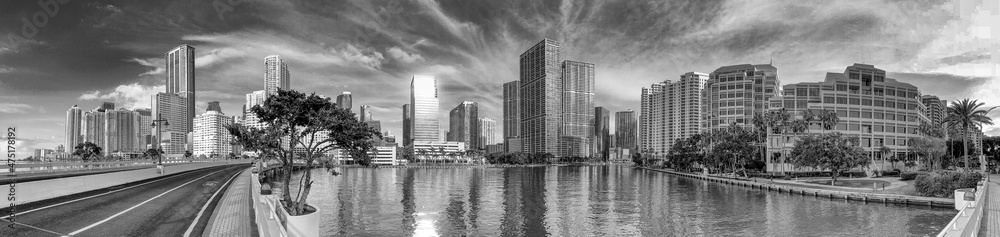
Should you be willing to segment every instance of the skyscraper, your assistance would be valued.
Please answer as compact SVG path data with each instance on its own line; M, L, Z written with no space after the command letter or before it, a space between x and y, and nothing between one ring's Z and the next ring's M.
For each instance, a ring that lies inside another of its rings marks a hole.
M637 138L637 123L635 113L633 110L629 109L630 110L617 112L615 117L616 121L616 143L619 149L629 149L633 153L636 151L632 151L637 148L636 140Z
M104 137L106 146L104 148L105 154L116 152L138 151L142 148L139 147L140 143L141 124L140 117L134 112L123 108L116 110L105 110L105 116Z
M503 84L503 133L504 145L507 152L521 152L521 144L519 140L520 129L519 106L519 97L520 81L512 81Z
M271 95L277 94L279 88L286 90L290 89L290 73L286 64L279 55L271 55L264 58L264 62L265 66L264 85L265 97Z
M185 99L183 114L187 121L186 125L185 132L192 132L192 128L190 122L195 117L195 104L196 98L195 93L196 89L195 84L195 49L189 45L185 44L177 47L165 53L165 59L166 93L176 94Z
M166 154L183 154L187 149L187 133L186 129L193 120L186 120L184 116L186 108L185 104L186 100L178 95L170 93L159 93L152 96L153 105L152 112L153 119L166 119L169 125L165 126L160 122L156 125L165 127L160 128L163 134L154 134L155 138L153 142L157 142L157 147L161 147Z
M203 114L196 117L194 121L193 144L193 155L197 156L204 155L210 158L220 157L224 157L233 151L231 143L232 138L225 126L233 123L233 119L227 116L219 110L208 110Z
M219 104L221 102L217 101L211 101L213 102L208 102L207 110L205 111L216 111L221 113L222 112L221 108Z
M486 149L488 145L495 145L495 126L496 124L494 120L486 117L481 117L478 119L479 127L478 141L479 147L476 149Z
M114 110L115 108L115 104L112 102L102 102L102 104L99 108L102 110Z
M105 136L105 132L106 120L104 112L100 112L99 108L92 111L83 112L81 126L83 141L81 142L89 142L93 143L99 147L106 149L107 147Z
M349 111L353 110L352 109L352 97L351 92L346 91L339 95L338 94L337 99L336 103L338 107L342 109L346 109Z
M367 121L373 121L371 107L370 105L361 105L360 107L360 111L359 118L360 116L360 121L364 122Z
M595 116L593 128L594 130L594 144L593 148L595 157L601 158L605 160L609 157L610 141L610 132L609 127L610 117L610 113L608 109L601 107L595 107Z
M410 116L412 119L412 133L413 141L417 141L440 142L440 124L438 116L439 109L438 90L437 80L434 76L414 75L411 81L411 91L410 104L412 107L410 111Z
M142 108L140 109L136 109L134 110L139 119L139 134L140 138L139 149L149 149L152 142L152 127L150 126L152 123L152 110L147 108Z
M559 132L561 121L562 98L561 93L563 89L561 77L562 72L560 52L560 46L558 42L550 39L544 39L520 55L520 66L519 75L520 87L519 91L520 101L520 136L522 144L522 152L533 153L549 153L553 155L559 155Z
M81 128L83 120L82 113L82 109L75 105L67 110L66 117L65 142L65 146L72 149L78 144L82 142L82 133Z
M667 80L642 89L640 120L639 149L656 154L667 154L675 141L685 139L700 132L702 123L700 119L702 115L701 96L703 92L705 83L709 77L707 73L689 72L680 76L679 80L675 81Z
M932 125L942 126L943 121L945 117L947 117L948 113L947 111L948 105L946 100L940 100L937 96L931 95L924 95L920 98L922 103L926 108L925 114L930 121Z
M594 64L567 60L562 62L562 90L560 144L560 157L584 157L589 156L591 141L593 134L592 124L594 119L594 84L595 77Z
M765 112L768 108L768 98L778 95L780 83L776 67L768 64L755 65L743 64L721 67L710 73L709 78L706 82L702 98L702 104L704 115L702 129L717 129L726 127L731 123L747 127L753 127L752 119L755 114Z
M479 138L479 130L478 103L469 101L465 101L450 111L449 122L449 135L446 141L464 142L466 145L466 149L478 149L480 146L478 136Z
M404 104L403 107L403 146L408 146L412 143L413 139L413 119L412 108L411 104Z

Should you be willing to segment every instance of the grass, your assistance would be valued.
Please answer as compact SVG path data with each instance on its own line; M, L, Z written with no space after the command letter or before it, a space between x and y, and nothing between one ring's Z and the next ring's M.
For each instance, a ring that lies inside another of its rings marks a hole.
M870 188L874 186L881 188L883 185L888 186L892 183L886 181L878 180L838 180L833 186L841 187L860 188ZM815 181L799 181L806 183L824 185L830 185L831 183L830 181L822 180Z

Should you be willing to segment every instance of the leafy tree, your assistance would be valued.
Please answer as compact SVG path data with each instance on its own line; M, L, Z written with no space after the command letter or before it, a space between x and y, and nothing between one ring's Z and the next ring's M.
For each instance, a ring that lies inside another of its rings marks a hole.
M694 164L702 161L703 155L698 146L699 143L702 138L702 134L696 134L688 138L675 141L670 150L668 157L669 164L675 168L675 169L689 171Z
M193 153L190 151L185 151L184 156L185 158L189 159L192 157Z
M943 158L946 154L945 140L941 138L929 137L915 137L909 139L908 143L911 152L915 153L918 157L922 157L927 168L932 169L943 169L944 162Z
M880 170L883 170L885 162L889 157L892 153L891 149L883 145L879 147L877 152L882 155L881 156L881 163ZM874 156L872 156L873 162L874 164ZM894 157L896 156L891 156Z
M808 135L797 141L789 157L795 166L810 167L831 171L831 176L835 183L842 171L849 170L853 168L868 165L871 161L867 157L867 153L859 146L858 137L847 137L838 132L817 135Z
M633 153L631 156L632 161L638 166L643 166L645 165L644 160L641 153L639 152L635 152L637 153Z
M406 146L401 148L400 147L399 152L400 154L403 159L408 161L408 162L412 163L416 162L414 155L413 146Z
M1000 162L1000 137L996 136L990 136L992 137L987 137L983 139L983 152L986 157L990 162L988 163L993 163L995 166L997 162Z
M992 120L988 115L996 106L987 110L979 109L985 105L985 103L967 98L959 101L953 101L948 108L948 115L943 121L957 128L961 128L963 133L962 137L965 154L963 154L965 158L965 169L968 173L970 165L968 158L968 134L972 133L971 129L981 129L983 125L993 125ZM985 164L985 158L981 157L979 163ZM981 168L984 173L986 168L984 164Z
M80 143L74 147L74 151L72 154L79 157L84 161L90 161L91 159L95 159L100 156L103 150L102 148L91 142L83 142L85 143Z
M729 166L735 177L738 168L743 168L749 162L757 148L756 142L758 136L751 130L745 128L735 123L732 123L725 129L718 131L713 135L717 141L712 147L708 157L710 157L709 162L713 162L717 166L722 167ZM743 174L746 176L745 168Z

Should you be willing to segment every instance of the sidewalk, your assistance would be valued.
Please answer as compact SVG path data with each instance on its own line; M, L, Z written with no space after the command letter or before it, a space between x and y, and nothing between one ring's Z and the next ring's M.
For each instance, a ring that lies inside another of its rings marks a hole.
M231 185L226 191L224 195L215 208L202 236L222 237L231 236L236 237L257 236L256 228L253 217L251 215L252 204L250 194L251 169L246 169L237 177L233 181Z
M1000 236L1000 175L996 174L990 174L990 181L985 185L989 185L985 199L986 203L985 203L982 223L979 232L979 236Z

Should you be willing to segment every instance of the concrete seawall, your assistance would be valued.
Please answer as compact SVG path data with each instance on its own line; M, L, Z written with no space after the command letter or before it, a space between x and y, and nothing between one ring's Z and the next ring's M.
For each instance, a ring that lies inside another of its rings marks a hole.
M810 196L833 199L842 199L850 201L860 201L866 203L892 203L917 206L922 206L940 208L954 208L954 200L948 199L889 194L867 193L828 190L822 189L799 187L777 184L769 184L750 181L738 180L706 176L664 170L636 167L642 169L666 173L679 176L738 186L770 191L775 191L780 193L797 194L803 196Z
M4 207L9 207L12 203L17 204L21 204L43 200L51 198L106 188L138 181L150 179L162 176L155 167L142 169L71 177L34 181L22 183L15 183L4 187L9 193L13 193L15 199L13 202L5 198L0 203ZM216 166L234 164L246 164L250 162L249 160L236 160L228 162L197 162L185 164L179 164L165 167L167 175L187 171Z

